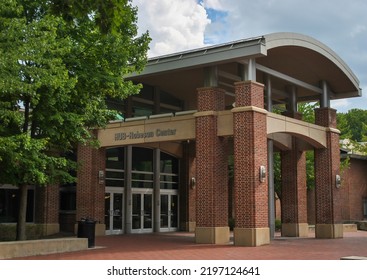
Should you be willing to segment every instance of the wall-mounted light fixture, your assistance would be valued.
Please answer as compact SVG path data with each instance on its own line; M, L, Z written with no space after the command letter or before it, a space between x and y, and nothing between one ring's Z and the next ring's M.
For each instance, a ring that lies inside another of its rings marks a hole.
M266 180L266 170L265 165L264 167L263 165L259 167L259 178L260 182L265 182Z
M99 184L104 184L105 175L103 170L99 170L98 173Z
M192 189L195 189L196 185L196 178L194 177L193 176L190 180L190 185Z
M335 178L336 186L336 188L340 188L341 186L341 179L340 175L337 174Z

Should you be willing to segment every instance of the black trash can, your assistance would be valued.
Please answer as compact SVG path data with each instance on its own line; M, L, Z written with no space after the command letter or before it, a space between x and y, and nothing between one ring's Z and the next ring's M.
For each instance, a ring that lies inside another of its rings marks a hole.
M93 248L95 245L95 226L96 222L94 220L90 219L80 219L82 220L78 221L78 226L77 237L80 238L88 238L88 248Z

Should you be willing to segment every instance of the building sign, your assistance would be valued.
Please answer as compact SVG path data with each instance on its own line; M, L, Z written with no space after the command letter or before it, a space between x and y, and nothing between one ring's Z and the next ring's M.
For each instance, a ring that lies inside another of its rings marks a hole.
M178 116L168 119L166 118L133 122L127 122L115 123L109 124L106 128L98 130L98 138L101 147L109 147L127 145L172 141L178 141L191 139L195 139L195 117L192 115L186 115L182 116Z
M115 141L120 141L138 139L144 139L158 137L163 137L172 136L176 135L176 129L155 129L157 130L149 131L143 131L145 132L139 131L121 132L115 133L115 138L114 136Z

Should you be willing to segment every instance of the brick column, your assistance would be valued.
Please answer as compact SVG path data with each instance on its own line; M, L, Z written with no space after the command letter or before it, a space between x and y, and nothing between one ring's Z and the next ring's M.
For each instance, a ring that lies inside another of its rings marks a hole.
M198 88L198 113L196 113L196 190L197 194L196 199L196 229L195 234L197 243L203 243L216 244L229 242L228 211L228 186L227 155L227 139L217 136L217 111L224 110L225 105L224 100L224 90L214 87Z
M60 229L59 220L59 185L49 185L47 186L40 186L36 187L35 193L37 202L36 207L36 211L35 220L37 224L41 224L43 228L43 235L49 235L58 233Z
M294 137L292 137L292 150L281 152L281 167L282 189L281 209L282 231L282 236L295 237L308 237L307 209L307 189L306 166L306 152L299 149L298 140ZM298 119L302 119L302 115L298 113L293 113L289 112L284 115Z
M104 235L105 231L104 216L104 208L105 182L98 177L98 172L101 171L105 172L105 148L97 149L89 146L79 145L78 148L77 155L79 167L77 174L76 201L77 205L76 214L76 218L78 222L81 218L92 218L97 222L96 229L96 235Z
M267 155L267 135L266 118L267 111L263 109L264 105L264 85L251 81L245 82L239 82L235 84L236 104L236 108L232 109L234 122L234 184L235 202L234 200L235 214L234 244L241 246L258 246L270 243L270 237L268 213L268 194L267 175L264 181L260 181L260 166L267 168L268 164Z
M315 182L316 204L316 226L315 228L316 238L343 238L342 212L341 199L342 190L337 187L336 182L336 175L340 175L340 161L339 138L339 132L336 128L336 110L329 108L320 108L315 110L316 124L321 126L328 127L327 136L327 147L322 149L315 149Z

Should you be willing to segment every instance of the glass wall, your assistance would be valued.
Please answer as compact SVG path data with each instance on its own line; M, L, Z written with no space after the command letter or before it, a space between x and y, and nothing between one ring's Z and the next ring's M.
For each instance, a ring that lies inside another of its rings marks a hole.
M160 160L160 188L163 189L178 189L178 173L179 175L178 159L166 153L162 152L161 151Z
M17 221L19 209L19 190L14 187L10 188L0 188L0 223L16 223ZM34 222L34 192L33 188L28 190L27 211L26 218L26 222Z
M133 147L132 152L132 188L153 188L153 150L151 149L137 147Z
M184 110L184 105L182 100L178 99L171 94L164 91L158 90L151 86L144 84L139 94L131 96L124 100L119 100L115 98L109 98L106 102L108 108L116 111L116 120L122 120L131 117L148 116L156 114L168 113L172 113Z
M105 177L106 177L105 183L106 181L106 186L113 187L124 187L124 176L125 154L125 150L122 146L117 148L106 149L106 173Z

